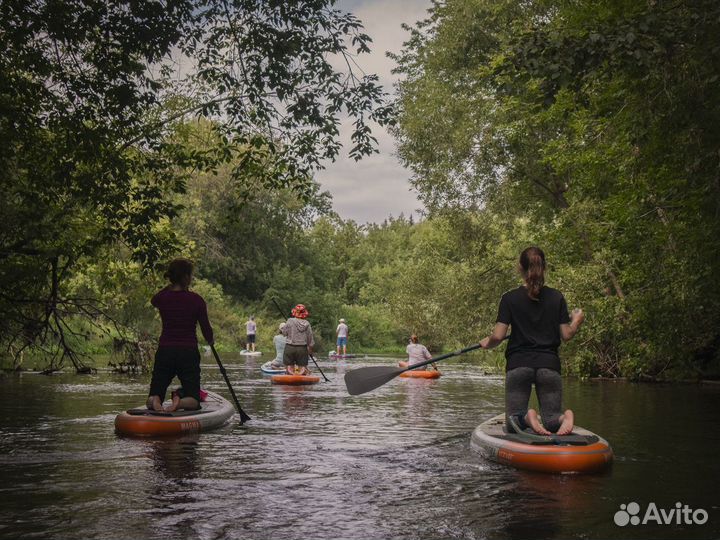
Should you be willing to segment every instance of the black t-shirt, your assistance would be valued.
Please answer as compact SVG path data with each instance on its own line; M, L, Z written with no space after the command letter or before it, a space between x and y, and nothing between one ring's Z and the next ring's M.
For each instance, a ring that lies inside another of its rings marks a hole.
M560 360L558 354L558 348L561 342L560 324L570 323L567 304L561 292L546 286L541 287L538 300L531 299L525 287L521 286L516 289L506 292L501 299L498 312L497 322L511 325L511 333L505 355L507 360L506 371L518 367L549 368L560 372Z

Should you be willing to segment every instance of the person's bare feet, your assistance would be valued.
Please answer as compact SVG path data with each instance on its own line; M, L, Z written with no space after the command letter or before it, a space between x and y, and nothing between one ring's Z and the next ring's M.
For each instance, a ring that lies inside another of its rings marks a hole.
M574 426L574 414L572 410L567 409L564 414L560 416L561 424L557 432L558 435L566 435L571 434Z
M525 421L536 433L548 436L552 434L540 423L537 413L534 409L529 409L525 417Z
M146 406L149 410L154 410L158 411L162 410L162 403L160 400L159 396L150 396L147 401Z
M164 411L167 412L173 412L177 410L180 403L181 398L176 394L175 393L172 397L172 401L170 405L164 407Z

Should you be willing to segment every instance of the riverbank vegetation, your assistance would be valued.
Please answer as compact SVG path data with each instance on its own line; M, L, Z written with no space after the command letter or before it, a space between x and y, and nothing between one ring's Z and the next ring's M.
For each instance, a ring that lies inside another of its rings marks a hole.
M573 356L572 367L588 374L670 377L718 368L720 289L715 284L720 268L720 132L717 125L720 113L720 6L715 2L595 2L454 0L435 4L428 19L415 25L405 49L396 57L404 79L400 86L400 114L397 131L401 156L413 172L413 183L430 212L474 226L475 252L488 270L529 243L541 244L549 255L552 282L566 293L570 304L586 308L589 322L567 352ZM494 296L473 295L484 304Z
M408 29L410 38L395 58L402 79L392 111L371 76L358 88L319 68L327 46L340 55L343 41L321 46L311 24L324 13L340 36L344 20L363 46L367 41L352 17L309 8L300 14L297 48L285 53L270 39L255 52L277 69L265 78L241 81L246 91L262 90L285 102L293 123L286 126L284 116L247 107L224 111L207 95L191 99L164 80L159 90L139 66L104 66L80 76L35 43L11 35L1 75L20 89L9 96L4 131L2 220L8 224L0 241L0 307L5 364L21 363L19 351L30 352L54 369L68 359L82 368L82 352L107 352L124 344L153 343L160 325L148 299L163 283L159 270L170 257L182 254L198 262L195 289L207 299L220 348L242 348L245 319L253 313L260 324L260 348L267 350L280 319L273 298L286 310L296 303L308 305L321 351L331 348L338 318L348 319L351 351L402 351L411 332L436 352L475 343L492 328L500 294L519 284L515 261L522 248L535 243L545 250L549 263L548 284L563 291L571 307L583 307L588 319L580 334L562 349L565 373L652 380L720 376L720 225L720 7L713 2L595 2L453 0L434 4L427 19ZM357 224L332 213L330 198L311 177L315 166L337 154L335 118L342 107L359 121L356 156L372 151L366 116L394 125L399 154L427 211L420 221L400 216L378 224ZM227 65L212 55L213 40L182 45L209 67L201 83L235 97L225 79ZM156 61L175 44L170 42L121 43L139 58ZM297 60L319 71L311 81L295 82L289 71ZM124 92L132 90L144 105L125 121ZM248 10L235 15L263 22L267 14ZM40 53L47 63L42 74L30 60ZM15 15L48 24L48 18L29 12ZM114 80L95 103L99 81ZM41 75L70 85L42 86ZM91 36L64 36L89 46ZM130 90L124 89L126 73L134 74ZM312 86L310 98L299 88Z

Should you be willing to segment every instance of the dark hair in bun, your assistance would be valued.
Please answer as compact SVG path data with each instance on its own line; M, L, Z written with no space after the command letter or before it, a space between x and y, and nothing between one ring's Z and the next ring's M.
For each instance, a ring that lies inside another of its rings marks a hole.
M188 285L193 272L193 265L190 260L182 258L177 258L170 262L167 270L164 275L172 285L177 285L186 286Z

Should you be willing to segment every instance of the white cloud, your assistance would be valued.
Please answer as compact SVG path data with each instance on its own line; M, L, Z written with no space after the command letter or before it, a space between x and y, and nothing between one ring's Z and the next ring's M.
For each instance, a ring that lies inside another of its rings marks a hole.
M390 215L397 216L401 213L418 216L416 210L422 206L409 184L409 172L403 168L394 154L394 140L386 130L376 126L372 133L378 140L379 153L365 158L358 162L347 157L349 142L350 125L342 125L341 134L345 149L334 163L327 164L327 168L315 176L324 188L333 194L334 207L341 217L359 222L380 222ZM388 92L393 92L392 84L397 78L390 72L395 66L393 61L385 56L386 51L398 52L409 35L401 27L402 22L412 25L417 21L426 17L430 2L423 0L342 0L335 7L354 13L363 23L367 34L373 39L372 52L355 59L366 73L376 73Z

